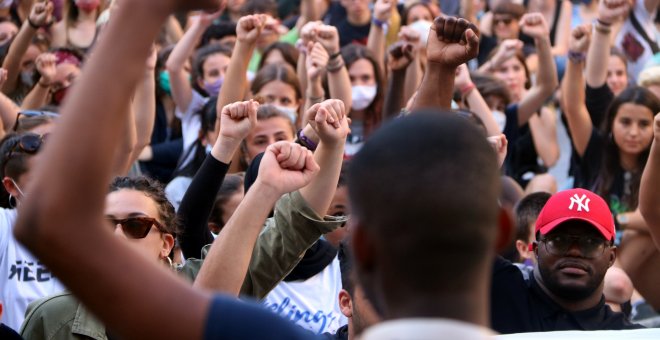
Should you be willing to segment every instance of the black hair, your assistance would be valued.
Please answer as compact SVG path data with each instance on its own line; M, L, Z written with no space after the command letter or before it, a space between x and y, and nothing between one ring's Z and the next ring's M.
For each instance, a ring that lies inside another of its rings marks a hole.
M198 79L202 79L204 75L204 66L208 58L213 55L217 54L221 54L231 58L232 52L231 48L220 44L216 44L203 47L197 50L194 58L193 59L192 75L191 80L192 87L197 91L205 96L209 95L205 90L198 85Z
M354 294L355 282L354 262L348 244L344 241L339 244L338 253L338 258L340 266L341 279L342 285L342 289L346 290L353 299Z
M180 163L172 176L174 177L181 176L186 177L193 177L199 169L207 156L206 149L202 142L208 132L214 131L216 119L216 108L218 97L211 97L207 102L196 114L201 116L201 128L199 132L198 137L192 145L182 153L179 162L185 162L191 153L193 155L191 160L184 166L180 167Z
M273 64L269 65L266 65L258 71L252 82L250 89L253 95L255 95L267 84L274 81L280 81L292 87L296 95L296 100L299 100L303 98L300 82L295 70L288 64Z
M6 135L0 142L0 154L2 158L0 161L0 179L8 177L17 182L20 177L28 171L28 160L34 155L23 152L17 152L15 149L24 133L15 133L13 132ZM7 208L13 208L12 203L9 202L9 194L2 184L0 191L0 207Z
M221 187L216 196L212 211L209 220L221 229L227 223L223 219L224 210L223 206L236 192L243 191L244 175L242 174L230 174L225 177L222 183Z
M473 82L476 86L480 94L485 98L489 96L493 96L501 98L504 103L505 107L509 105L511 101L511 95L507 86L503 81L491 75L479 72L471 73L471 78Z
M218 23L214 23L207 28L203 34L200 43L199 47L205 46L210 44L212 40L220 40L227 36L236 36L236 22L228 22L222 21Z
M273 0L247 0L241 8L240 12L243 16L255 14L268 14L275 18L279 18L278 9L277 3Z
M114 192L123 189L129 189L139 191L154 200L158 208L159 219L165 230L175 238L179 234L181 227L174 208L166 196L163 185L159 182L144 176L139 176L135 177L115 177L109 187L109 192Z
M528 195L519 201L515 208L516 230L516 240L521 240L528 244L531 234L529 224L535 222L543 208L552 195L546 192L536 192Z
M652 115L660 111L660 100L652 92L642 87L636 86L632 86L626 89L613 100L610 105L607 112L607 117L604 121L603 130L606 136L603 149L602 165L601 170L595 185L595 192L608 201L616 178L624 171L622 167L619 152L619 148L616 144L612 135L612 128L616 117L620 108L623 104L633 104L643 106L649 109ZM637 170L632 173L630 195L623 195L622 200L629 210L637 209L642 172L645 167L650 152L651 142L637 158ZM653 115L650 120L653 121Z
M483 277L483 267L495 251L499 209L497 200L500 190L499 166L494 152L481 131L472 124L450 112L428 109L386 123L370 137L352 160L349 170L349 193L352 210L351 216L378 255L378 269L366 268L356 259L357 274L370 301L384 300L384 304L393 309L408 300L413 293L416 298L426 297L430 299L457 293L470 292Z

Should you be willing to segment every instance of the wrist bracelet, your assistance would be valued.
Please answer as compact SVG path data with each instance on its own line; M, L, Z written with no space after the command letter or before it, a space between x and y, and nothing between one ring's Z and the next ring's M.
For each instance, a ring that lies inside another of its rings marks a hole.
M586 53L581 52L569 51L568 54L568 59L573 62L576 63L580 63L586 60Z
M476 88L476 85L474 83L470 83L460 89L460 91L463 97L465 97Z
M379 20L378 19L374 17L372 20L372 24L384 30L387 30L389 26L388 22Z
M49 84L44 84L40 81L38 81L37 84L42 87L45 88L49 88L52 86Z
M335 73L339 71L343 68L345 64L344 63L343 58L340 56L329 62L327 66L326 65L326 70L331 73Z
M307 95L307 99L312 103L318 103L323 101L324 100L324 96L317 96Z
M599 24L603 26L610 27L613 25L610 23L605 22L597 18L596 20L597 24Z
M341 52L339 51L335 53L331 55L330 54L329 60L333 60L340 56L341 56Z
M317 144L309 138L308 137L304 135L303 130L299 130L301 131L298 134L298 138L301 144L311 151L315 151L317 147Z

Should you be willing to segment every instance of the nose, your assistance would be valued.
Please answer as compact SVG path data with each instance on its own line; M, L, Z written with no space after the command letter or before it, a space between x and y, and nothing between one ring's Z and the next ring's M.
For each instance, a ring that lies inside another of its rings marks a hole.
M639 133L639 125L637 124L632 124L629 130L629 134L632 136L637 136Z
M577 240L573 240L566 253L566 256L575 257L584 257L584 255L581 250L578 244Z

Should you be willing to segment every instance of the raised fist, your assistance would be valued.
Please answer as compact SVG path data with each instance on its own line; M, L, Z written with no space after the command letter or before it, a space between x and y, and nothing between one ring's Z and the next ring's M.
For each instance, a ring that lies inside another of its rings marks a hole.
M527 13L521 18L520 23L521 31L532 38L537 39L549 38L550 32L546 21L544 17L541 13Z
M306 64L307 75L310 80L318 80L322 75L328 63L329 57L328 53L321 43L309 42L307 49L307 53Z
M242 17L239 20L236 27L237 39L242 42L249 43L255 43L259 37L266 24L267 19L266 15L260 14L262 15L250 15Z
M43 53L36 58L35 64L37 70L41 76L41 80L46 84L43 85L51 85L52 82L56 74L56 65L57 59L55 55L50 53Z
M323 144L328 145L337 145L344 142L350 130L345 106L341 100L335 99L330 99L314 105L308 109L307 116L311 118L308 122L316 132Z
M500 45L495 53L491 59L491 64L493 68L496 68L508 60L513 57L522 50L523 46L523 42L517 39L505 39Z
M631 4L629 0L600 0L598 7L598 20L606 24L612 24L622 19L627 15L631 8ZM641 1L643 0L636 0Z
M590 43L591 35L591 24L584 24L576 27L571 33L569 41L569 51L580 53L587 53Z
M322 44L323 46L330 55L338 53L340 50L339 39L339 35L336 27L328 25L321 25L316 28L316 41Z
M223 107L220 114L220 134L223 138L232 140L236 142L242 141L249 133L252 128L256 125L257 119L257 111L259 107L259 103L251 99L250 101L236 102Z
M307 185L319 171L319 166L315 161L312 152L298 144L289 142L282 141L269 145L264 154L260 165L256 182L272 190L278 195L282 195L299 189Z
M437 17L431 27L427 44L427 58L429 63L440 65L451 68L454 68L474 58L478 55L479 43L478 30L476 26L465 19L452 17Z
M390 20L392 13L392 8L397 2L393 0L377 0L374 5L373 16L378 20L382 22L386 22Z
M29 17L30 22L35 25L40 27L45 26L52 22L52 15L54 10L54 6L53 2L45 0L39 0L33 4Z
M393 71L405 70L412 62L414 58L416 50L412 44L400 41L391 46L388 52L388 68Z

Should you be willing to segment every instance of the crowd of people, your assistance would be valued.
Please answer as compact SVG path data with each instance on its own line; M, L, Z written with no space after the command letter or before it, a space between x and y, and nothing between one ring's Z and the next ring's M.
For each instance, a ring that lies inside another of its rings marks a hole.
M431 339L488 339L498 334L562 331L630 330L627 336L660 334L660 247L660 0L0 0L0 338L5 339Z

